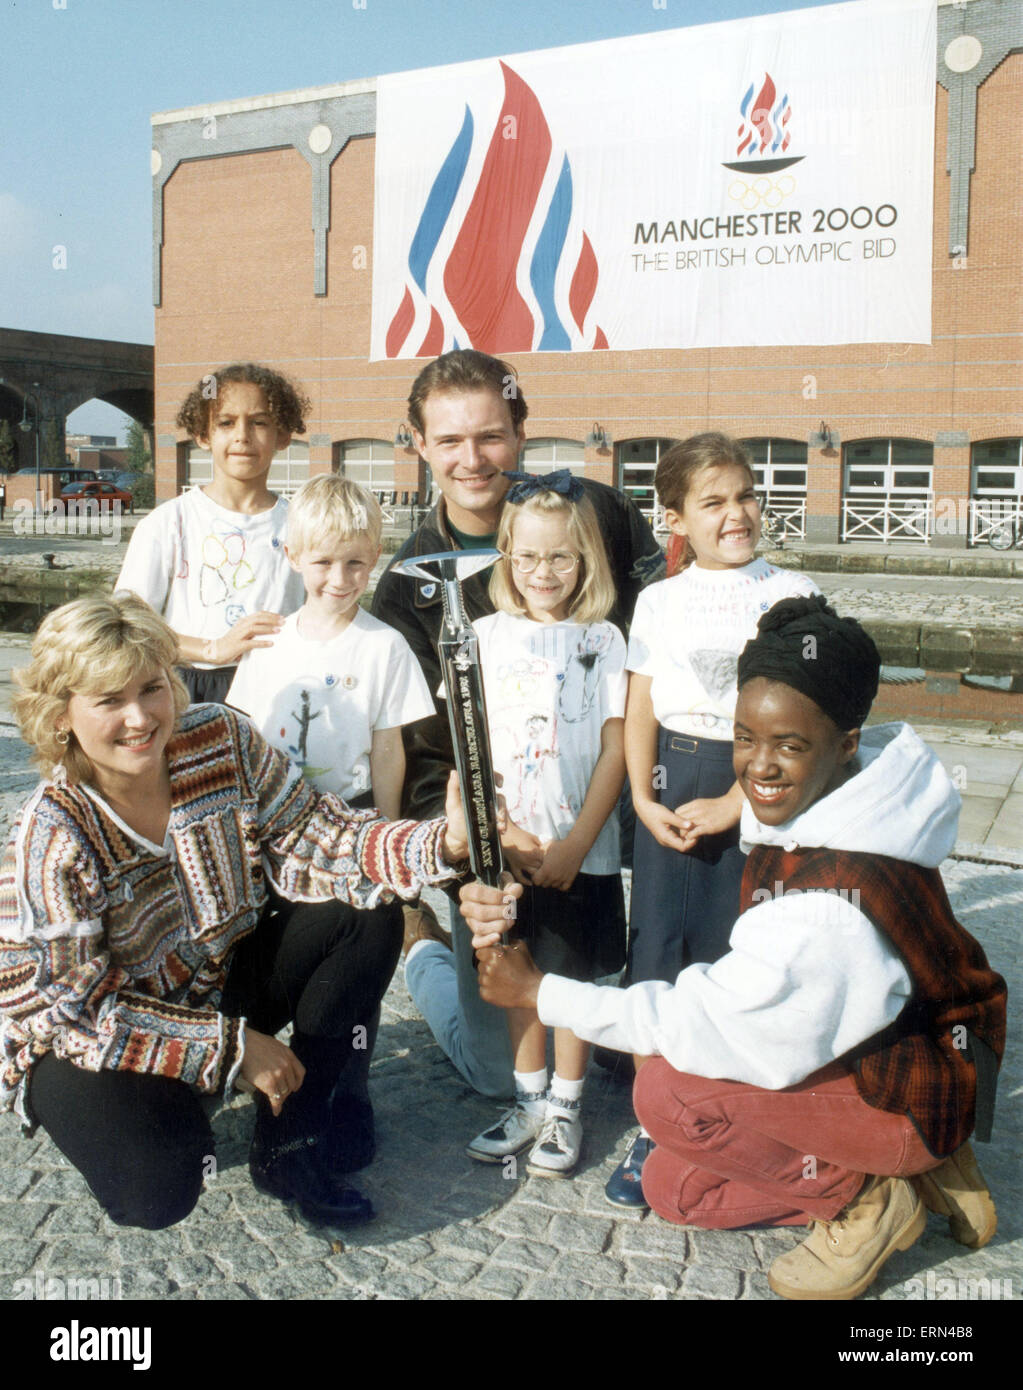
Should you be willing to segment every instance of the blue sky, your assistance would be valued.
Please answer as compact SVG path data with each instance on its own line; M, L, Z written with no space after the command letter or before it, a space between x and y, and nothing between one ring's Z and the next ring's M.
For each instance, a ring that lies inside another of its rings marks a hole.
M152 112L379 75L387 72L814 6L794 0L436 0L34 0L0 0L3 129L0 145L0 326L152 343L150 121ZM121 433L128 420L120 413L96 401L74 413L69 428L96 433ZM67 269L53 269L53 248L67 247Z

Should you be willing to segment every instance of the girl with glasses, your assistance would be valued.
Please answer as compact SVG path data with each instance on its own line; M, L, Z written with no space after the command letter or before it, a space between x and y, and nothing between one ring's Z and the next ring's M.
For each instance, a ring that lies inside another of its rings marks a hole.
M502 775L510 825L502 841L509 867L524 887L517 928L536 958L568 977L589 982L619 970L624 962L625 928L616 804L624 780L625 640L607 619L616 595L596 517L578 479L563 471L545 478L518 475L502 513L496 544L504 557L492 574L490 595L497 612L476 621L495 768ZM512 1010L508 1017L514 1060L516 1101L501 1119L471 1142L466 1152L481 1162L502 1163L528 1147L528 1171L541 1176L568 1177L577 1165L581 1146L580 1103L589 1047L568 1030L554 1029L555 1073L548 1093L547 1031L533 1010Z

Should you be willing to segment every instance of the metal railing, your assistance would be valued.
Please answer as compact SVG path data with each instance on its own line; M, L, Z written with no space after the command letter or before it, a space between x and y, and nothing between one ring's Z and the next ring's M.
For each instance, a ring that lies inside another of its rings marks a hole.
M1023 496L1003 496L999 497L971 498L969 506L969 521L968 542L970 546L988 543L992 529L1006 522L1015 522L1018 527L1023 527Z
M807 501L805 497L796 498L789 494L781 494L769 491L758 493L762 510L769 510L783 529L783 541L795 539L804 540L806 536L806 519Z
M842 541L888 542L905 541L923 544L929 544L933 530L934 503L931 497L924 499L899 499L887 497L882 500L847 495L842 501Z

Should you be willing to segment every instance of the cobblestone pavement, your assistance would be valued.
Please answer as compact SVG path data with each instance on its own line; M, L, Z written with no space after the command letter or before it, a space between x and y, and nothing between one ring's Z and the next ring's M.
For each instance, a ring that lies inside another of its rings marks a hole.
M811 573L813 578L838 613L861 620L883 620L907 622L934 622L1007 628L1023 628L1023 581L937 576L866 575L853 578L846 574Z
M381 1214L374 1224L353 1232L314 1230L294 1210L254 1191L245 1163L254 1107L243 1097L216 1113L217 1170L190 1219L162 1233L118 1229L101 1214L81 1179L42 1132L27 1140L11 1115L0 1116L0 1299L39 1298L48 1281L97 1280L106 1296L150 1300L382 1299L773 1300L765 1278L770 1261L801 1238L794 1231L705 1232L675 1228L652 1216L629 1215L605 1203L602 1188L635 1125L628 1090L593 1068L584 1100L585 1148L578 1175L569 1182L503 1174L502 1168L474 1164L463 1152L464 1143L496 1117L497 1108L461 1083L412 1007L399 970L387 995L372 1073L380 1152L362 1182ZM889 1261L867 1300L910 1300L1022 1295L1020 1129L1021 1050L1014 1035L1001 1078L995 1142L979 1151L999 1207L1000 1233L986 1250L973 1253L951 1242L944 1221L932 1215L924 1238ZM1021 975L1017 937L1023 893L1023 872L1005 866L949 861L944 874L957 912L1017 992ZM10 726L0 726L0 831L33 783L26 752Z
M629 1215L605 1203L602 1188L635 1125L628 1090L593 1068L584 1100L585 1146L579 1172L571 1182L502 1174L502 1168L474 1164L463 1152L464 1143L496 1117L497 1108L465 1087L443 1056L407 996L400 968L387 995L372 1075L380 1152L361 1182L381 1213L377 1221L357 1232L315 1230L291 1209L253 1190L245 1158L254 1115L250 1101L240 1097L214 1116L218 1166L191 1218L166 1232L121 1231L103 1216L80 1178L42 1132L25 1140L12 1116L0 1116L0 1299L37 1298L48 1284L95 1279L103 1296L157 1300L374 1299L769 1300L766 1271L773 1257L799 1241L796 1231L705 1232L675 1228L652 1216ZM888 1263L866 1302L1023 1297L1023 1186L1019 1104L1023 1064L1017 1029L1010 1029L1010 1048L1001 1075L995 1142L978 1150L999 1207L999 1234L986 1250L973 1253L953 1243L942 1220L932 1215L924 1238ZM1023 583L957 577L821 574L817 581L840 611L862 617L1023 625ZM1011 1001L1021 986L1018 929L1023 901L1023 871L1006 865L952 860L943 870L955 910L1009 980ZM0 835L36 780L24 747L0 710ZM60 559L95 565L99 546ZM115 571L119 553L104 545L102 560Z

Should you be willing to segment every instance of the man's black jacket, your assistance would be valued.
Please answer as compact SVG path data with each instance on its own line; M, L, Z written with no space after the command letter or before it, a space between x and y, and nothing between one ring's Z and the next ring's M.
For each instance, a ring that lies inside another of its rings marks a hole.
M454 765L445 701L437 696L443 677L437 648L443 612L440 586L393 573L394 564L414 557L460 548L447 529L443 498L393 558L375 589L371 613L403 634L415 653L437 706L437 715L405 727L403 735L407 762L401 814L418 820L442 815L447 774ZM609 618L618 625L626 636L640 588L664 575L664 556L647 523L631 501L609 486L583 478L583 486L594 507L605 544L618 598ZM463 585L464 601L470 622L495 611L488 597L489 570L469 578Z

